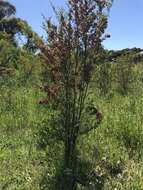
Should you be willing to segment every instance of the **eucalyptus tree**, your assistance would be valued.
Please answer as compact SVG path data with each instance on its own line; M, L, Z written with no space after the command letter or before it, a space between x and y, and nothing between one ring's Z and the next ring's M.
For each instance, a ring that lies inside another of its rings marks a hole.
M16 10L15 6L8 2L9 1L0 0L0 20L4 18L7 18L12 16L16 14Z

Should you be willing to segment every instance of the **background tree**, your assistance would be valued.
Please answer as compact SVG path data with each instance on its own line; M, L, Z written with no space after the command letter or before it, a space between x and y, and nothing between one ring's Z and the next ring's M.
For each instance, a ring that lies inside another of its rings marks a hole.
M16 9L14 5L13 5L7 1L1 0L0 3L0 20L4 18L7 18L12 16L16 14Z
M5 32L9 34L11 34L12 38L15 33L16 26L17 26L16 22L16 18L14 18L15 14L16 14L16 10L15 6L10 3L7 1L5 1L1 0L0 3L0 30L1 32Z
M9 39L11 39L11 42L17 46L18 44L18 39L21 39L21 36L24 36L25 40L25 43L23 44L26 49L32 52L35 52L37 49L35 43L34 44L33 33L32 29L28 24L28 23L20 18L17 18L16 15L16 10L15 6L10 3L7 1L0 0L0 32L5 33L9 35Z

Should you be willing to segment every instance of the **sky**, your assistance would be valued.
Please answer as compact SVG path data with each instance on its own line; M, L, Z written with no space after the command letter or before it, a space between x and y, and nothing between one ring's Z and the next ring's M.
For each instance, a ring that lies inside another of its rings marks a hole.
M134 47L143 48L143 0L114 0L113 6L112 7L110 11L108 26L106 33L110 34L111 38L107 39L103 44L106 49L112 49L117 50L127 48L132 48ZM50 2L49 0L10 0L10 2L16 6L17 10L17 16L25 20L32 26L33 30L42 35L44 34L42 27L43 18L42 15L46 16L47 17L54 17L53 11L51 7ZM65 0L51 0L55 7L65 7L67 1Z

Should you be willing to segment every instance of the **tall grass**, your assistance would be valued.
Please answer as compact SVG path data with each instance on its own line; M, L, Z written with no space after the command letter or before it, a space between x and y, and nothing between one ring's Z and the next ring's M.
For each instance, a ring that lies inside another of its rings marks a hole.
M24 84L13 78L2 78L0 80L0 161L0 189L13 190L34 190L47 189L52 190L50 186L57 170L62 152L62 145L58 143L52 144L49 143L49 135L47 132L45 137L40 135L40 130L47 130L49 133L51 129L49 123L50 120L53 116L53 112L48 106L44 107L39 104L40 97L43 96L39 88L40 84L36 85L32 82L28 81ZM80 139L78 144L80 155L79 159L83 161L84 165L82 167L85 172L90 176L94 173L96 173L96 179L99 179L99 183L93 180L93 184L88 185L85 187L79 186L79 189L96 189L111 190L115 189L120 190L142 190L143 188L143 136L143 93L142 82L141 81L136 84L137 90L129 92L127 96L123 96L116 92L113 97L104 97L99 95L95 88L94 93L89 95L93 102L103 113L103 120L100 127L89 135L87 141L83 140L82 142ZM44 149L39 148L39 141L42 137L45 142Z

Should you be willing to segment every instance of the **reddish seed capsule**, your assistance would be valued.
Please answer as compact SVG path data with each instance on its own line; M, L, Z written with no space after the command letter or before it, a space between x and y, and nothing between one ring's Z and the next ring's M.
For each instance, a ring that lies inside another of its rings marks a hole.
M100 122L101 122L101 121L103 117L101 112L97 111L96 116L97 121Z
M44 104L48 104L49 103L48 99L42 99L44 100L40 100L39 103L39 104L43 105Z

